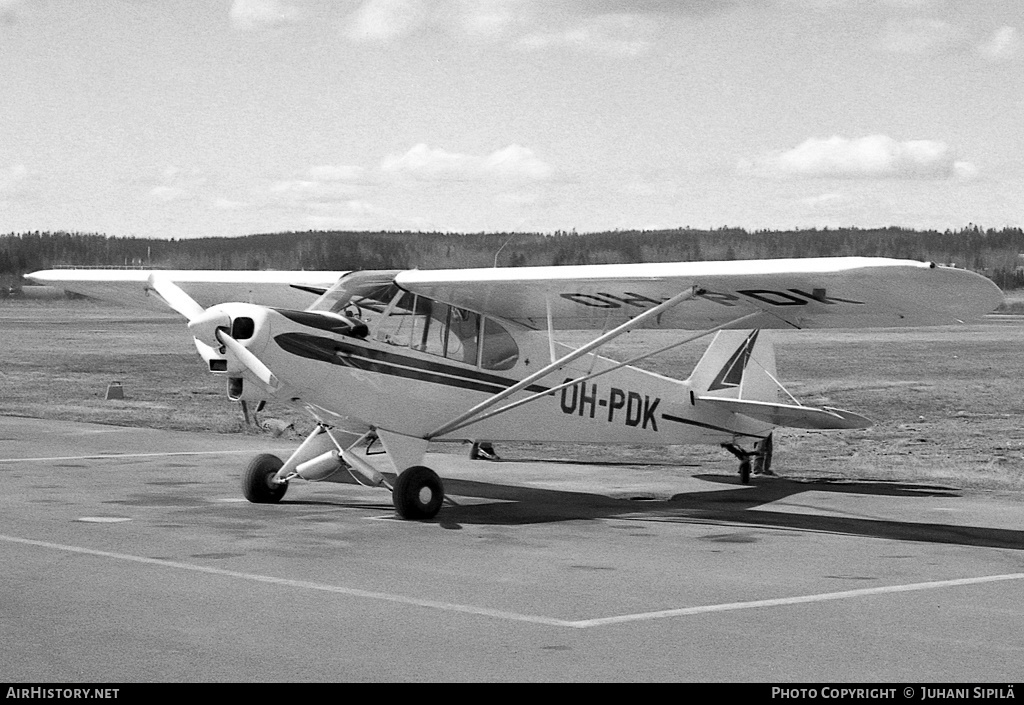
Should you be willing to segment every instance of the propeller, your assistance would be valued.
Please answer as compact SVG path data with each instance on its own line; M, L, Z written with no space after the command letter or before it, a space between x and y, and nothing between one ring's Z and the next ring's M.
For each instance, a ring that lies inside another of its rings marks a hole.
M211 348L223 346L229 352L259 380L274 390L279 386L279 380L260 359L229 334L231 323L230 317L225 311L205 309L174 283L169 280L160 278L154 273L149 276L147 289L158 295L168 306L187 319L189 328L199 343Z
M279 380L263 362L239 342L228 334L223 328L218 328L215 333L218 339L238 360L242 364L262 382L273 389L279 387Z

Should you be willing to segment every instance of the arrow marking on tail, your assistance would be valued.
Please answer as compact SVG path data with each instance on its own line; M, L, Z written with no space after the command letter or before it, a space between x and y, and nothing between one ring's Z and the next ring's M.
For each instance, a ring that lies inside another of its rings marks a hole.
M740 386L745 368L748 363L760 330L754 330L733 354L729 359L709 386L707 391L736 388Z

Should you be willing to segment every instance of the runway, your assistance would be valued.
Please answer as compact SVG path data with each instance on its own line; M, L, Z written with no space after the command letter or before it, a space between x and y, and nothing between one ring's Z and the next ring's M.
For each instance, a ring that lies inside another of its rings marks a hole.
M267 451L286 455L294 445L261 436L224 436L0 417L0 566L0 657L3 679L12 682L509 681L1013 682L1024 654L1024 535L1020 494L971 493L948 487L872 482L799 482L760 477L743 487L727 469L642 465L584 465L535 459L495 463L468 461L462 447L445 447L427 462L439 471L453 500L432 523L395 520L389 493L348 484L295 484L280 505L251 505L240 498L239 478L249 455Z

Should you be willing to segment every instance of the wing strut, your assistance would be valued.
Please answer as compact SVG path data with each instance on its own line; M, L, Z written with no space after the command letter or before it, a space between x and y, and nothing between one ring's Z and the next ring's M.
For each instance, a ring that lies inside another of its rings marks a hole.
M658 316L682 302L692 298L703 291L699 287L693 286L644 312L579 348L558 359L503 391L494 395L423 437L429 440L447 433L500 402L567 364L579 358L609 341L639 326L648 320Z
M716 327L674 342L653 351L642 354L625 361L617 363L607 368L565 382L543 392L539 392L491 411L462 422L446 431L451 432L488 419L543 397L560 391L565 388L586 382L605 374L636 363L706 336L728 327L737 325L749 319L759 316L762 312L758 311L750 313Z

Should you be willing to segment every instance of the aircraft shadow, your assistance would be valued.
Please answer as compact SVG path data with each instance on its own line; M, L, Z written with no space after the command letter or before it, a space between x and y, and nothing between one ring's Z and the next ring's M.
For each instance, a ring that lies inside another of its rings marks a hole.
M867 518L780 512L758 507L809 491L894 497L959 497L957 490L939 486L871 481L801 481L778 478L753 478L751 484L742 490L736 488L737 479L721 476L697 475L697 479L730 485L722 489L677 494L666 500L643 498L613 498L596 494L445 479L446 492L452 495L505 501L485 504L446 505L435 522L447 528L459 528L460 524L483 525L516 525L613 518L716 525L727 524L933 543L1024 550L1024 531L975 526L962 526Z

